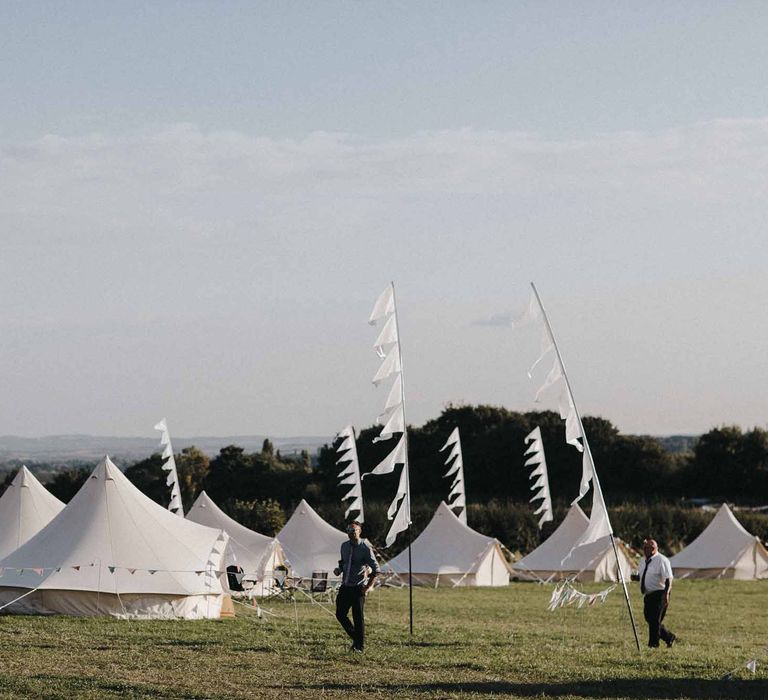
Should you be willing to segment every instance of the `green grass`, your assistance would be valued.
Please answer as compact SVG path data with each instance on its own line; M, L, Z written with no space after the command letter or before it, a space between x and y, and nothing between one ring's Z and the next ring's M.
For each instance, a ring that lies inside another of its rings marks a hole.
M518 583L503 589L445 590L415 589L415 633L411 639L407 629L407 589L374 592L367 603L368 647L363 656L349 654L348 644L331 613L312 603L276 603L269 606L278 616L265 623L239 605L237 619L193 622L136 622L58 617L0 617L0 698L325 698L727 698L768 698L768 676L761 664L767 662L768 582L676 582L668 622L681 641L674 648L636 651L621 590L616 588L604 605L588 609L545 610L552 587ZM642 643L646 632L637 585L633 583L631 595ZM731 681L720 680L723 674L757 657L757 675L741 669ZM603 586L589 585L588 592Z

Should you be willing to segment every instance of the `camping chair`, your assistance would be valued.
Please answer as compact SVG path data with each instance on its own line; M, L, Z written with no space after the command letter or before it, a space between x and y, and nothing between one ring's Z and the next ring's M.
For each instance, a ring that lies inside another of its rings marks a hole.
M265 600L277 599L294 600L294 595L297 588L295 584L295 580L291 578L287 567L283 565L279 565L274 568L273 575L274 586L273 591Z
M333 602L335 590L332 586L329 586L328 575L328 571L318 571L311 574L310 585L309 592L313 599L325 602Z
M230 565L226 567L228 586L232 593L241 593L244 591L243 582L244 573L242 568L238 565Z

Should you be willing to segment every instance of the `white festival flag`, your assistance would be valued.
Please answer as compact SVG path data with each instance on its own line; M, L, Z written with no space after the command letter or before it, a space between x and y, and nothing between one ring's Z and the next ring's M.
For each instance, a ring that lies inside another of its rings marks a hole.
M518 328L537 323L543 321L543 315L538 300L534 291L532 289L529 299L528 305L525 310L520 316L513 320L513 327ZM554 350L554 342L545 326L542 331L539 355L528 371L529 378L532 378L532 373L535 368L544 358L550 351Z
M406 460L406 453L405 436L402 435L396 447L371 471L363 474L363 478L372 475L379 475L393 472L397 464L405 464Z
M385 441L393 437L395 433L402 433L405 431L404 420L404 411L402 403L393 407L379 417L379 421L384 423L380 435L373 439L373 442Z
M564 563L577 552L578 548L584 546L588 545L604 538L608 539L612 535L612 531L608 514L601 488L593 488L593 494L592 507L588 526L579 539L575 542L571 551L564 561Z
M384 413L377 418L383 425L382 431L374 442L389 440L397 434L401 434L397 444L390 452L374 469L362 477L391 473L398 464L403 464L397 492L388 511L389 520L394 519L386 538L386 546L390 546L395 540L398 533L408 528L411 522L409 472L402 360L394 288L394 284L390 283L377 299L369 318L369 323L374 326L379 322L384 322L374 344L374 349L382 362L373 379L373 383L377 386L389 377L395 377L387 397Z
M353 427L349 424L336 436L343 439L336 451L340 456L336 463L345 465L339 474L339 485L351 485L352 487L342 498L342 502L352 499L343 517L347 518L352 511L359 511L355 519L361 523L364 523L364 514L361 478L354 431Z
M379 296L374 305L368 321L370 325L374 325L381 319L390 314L393 314L395 309L394 292L394 286L390 283Z
M402 467L396 495L388 510L387 515L388 519L392 520L396 512L399 500L405 496L407 492L406 489L406 473L404 468Z
M403 397L402 380L401 375L398 374L395 379L390 390L385 406L385 412L390 409L400 404L401 406Z
M583 452L582 463L582 474L578 496L574 499L573 504L579 501L588 491L590 482L593 486L593 501L589 525L583 534L574 544L570 552L563 560L563 565L581 547L613 534L603 496L597 477L593 459L581 419L577 411L565 368L544 309L533 286L533 297L538 306L538 314L534 320L539 319L544 325L544 333L548 339L542 341L542 346L550 344L554 351L554 364L537 395L537 399L544 390L557 383L560 387L558 403L561 418L565 420L566 442Z
M375 375L372 381L377 386L387 378L395 374L399 374L402 369L399 354L399 343L395 343L390 349L388 353L384 356L383 361Z
M154 426L155 430L161 431L160 445L164 447L162 454L162 458L166 460L162 466L163 470L169 472L165 484L171 488L171 498L168 506L168 510L183 518L184 516L183 507L177 470L166 419L164 418Z
M407 495L401 501L395 518L386 536L385 545L387 547L391 546L396 540L397 534L408 529L410 523L409 510L409 499Z
M524 455L532 455L525 461L525 466L536 465L528 479L537 477L536 482L530 487L534 494L530 501L542 499L542 502L534 514L543 513L538 524L540 530L545 522L553 521L551 497L549 487L547 467L540 427L537 427L525 437L525 443L529 445Z
M451 433L440 452L451 446L444 465L449 467L443 478L456 474L446 503L463 523L467 525L465 489L463 465L463 459L459 429L457 425Z
M387 350L394 344L398 342L396 319L393 314L386 322L375 343L374 344L374 349L381 359L385 356Z

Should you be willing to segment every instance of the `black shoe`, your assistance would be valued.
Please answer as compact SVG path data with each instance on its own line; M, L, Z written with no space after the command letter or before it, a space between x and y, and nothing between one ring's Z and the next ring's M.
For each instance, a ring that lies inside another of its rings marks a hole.
M674 644L677 639L677 637L675 634L671 634L669 638L665 642L667 647L670 648Z

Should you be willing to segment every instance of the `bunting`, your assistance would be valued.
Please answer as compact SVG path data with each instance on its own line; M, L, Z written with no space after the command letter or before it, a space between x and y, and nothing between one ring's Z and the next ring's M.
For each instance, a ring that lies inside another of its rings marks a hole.
M570 580L565 581L556 585L551 595L547 608L550 611L554 611L558 608L575 605L577 608L592 607L597 603L604 603L608 595L617 587L613 585L595 594L585 594L575 588Z
M159 423L154 426L155 430L161 431L161 436L160 445L163 449L162 456L165 460L162 469L168 472L166 483L171 489L171 498L168 506L168 510L183 518L184 515L177 469L166 420L164 417Z
M135 574L138 572L144 572L153 575L157 573L180 574L189 574L193 573L199 576L208 571L215 576L219 576L229 573L224 569L209 569L203 570L197 569L193 570L187 569L152 569L111 564L105 565L98 565L94 563L90 563L85 565L69 565L68 568L75 572L79 572L85 566L99 568L102 566L110 573L120 570L126 571L130 574ZM42 577L46 574L60 572L65 565L53 567L6 567L0 568L0 579L12 572L20 575L26 572L30 571Z
M364 523L364 514L360 471L356 445L356 440L353 427L349 424L338 433L337 437L342 439L335 452L340 456L336 463L337 465L344 464L343 468L339 473L339 485L351 485L351 489L341 498L342 502L352 499L344 514L345 520L353 510L358 512L356 519L359 523Z
M756 658L750 660L745 663L738 666L725 674L721 678L721 680L733 680L739 672L745 669L754 675L757 672L758 661Z
M525 461L525 466L534 466L528 480L535 479L530 488L535 493L529 502L541 499L541 503L536 511L534 511L534 515L542 514L538 523L540 530L545 522L551 522L553 519L552 506L547 467L540 427L537 427L525 437L525 442L528 447L524 455L532 455Z
M464 480L463 459L459 429L457 425L450 434L445 444L440 449L440 453L450 447L445 463L448 469L443 478L454 477L446 503L449 507L465 525L467 524L465 487Z
M374 442L386 441L400 434L397 444L383 460L371 471L363 476L385 474L393 472L397 465L402 465L397 492L388 510L388 518L392 523L385 539L386 547L391 546L399 533L407 529L411 521L410 506L409 470L407 451L407 436L405 414L403 372L396 305L395 301L394 284L390 283L379 296L368 319L371 325L381 324L381 328L373 347L377 355L382 361L372 380L375 386L394 376L394 380L388 394L383 413L378 416L377 422L382 425L382 430Z

